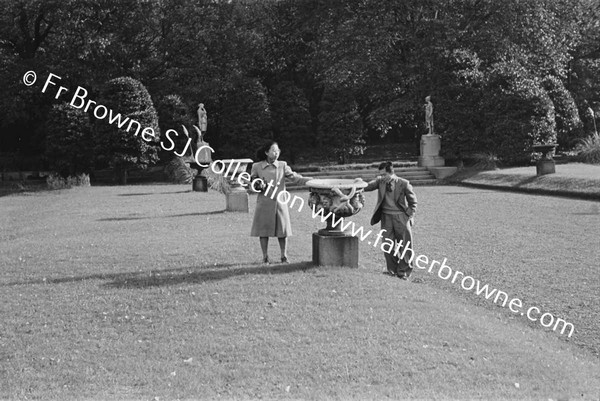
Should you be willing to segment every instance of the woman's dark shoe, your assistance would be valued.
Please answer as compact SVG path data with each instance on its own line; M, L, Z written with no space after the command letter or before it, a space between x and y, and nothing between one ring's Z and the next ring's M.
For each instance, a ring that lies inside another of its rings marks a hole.
M263 264L270 264L270 261L268 256L265 256L263 259Z
M282 263L287 263L285 264L289 263L289 261L287 257L282 257L281 260Z

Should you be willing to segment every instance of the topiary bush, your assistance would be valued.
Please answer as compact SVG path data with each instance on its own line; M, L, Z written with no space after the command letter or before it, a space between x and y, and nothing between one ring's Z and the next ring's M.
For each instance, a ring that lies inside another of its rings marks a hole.
M580 118L577 106L570 92L565 87L562 81L558 78L554 76L547 76L543 82L543 87L547 92L553 104L555 112L556 129L558 145L563 149L573 149L584 136L583 124Z
M160 136L158 117L149 93L141 82L129 77L120 77L107 82L98 99L98 103L105 106L115 114L121 114L123 120L127 118L127 122L119 127L116 123L110 124L107 118L96 121L95 126L96 151L98 156L98 161L113 168L121 184L127 184L128 170L136 168L144 169L158 160L158 143ZM153 130L154 136L146 134L147 141L143 138L142 131L146 128ZM139 125L135 124L132 120L138 121Z
M48 115L46 126L45 151L45 158L49 164L49 168L64 177L90 171L92 166L93 156L92 152L93 148L90 120L87 114L83 110L74 108L65 103L53 105Z

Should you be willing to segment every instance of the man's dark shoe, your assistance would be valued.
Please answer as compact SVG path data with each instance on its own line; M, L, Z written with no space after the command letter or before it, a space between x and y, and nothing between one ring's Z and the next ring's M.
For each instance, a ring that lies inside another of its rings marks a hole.
M407 278L410 277L414 269L412 268L410 268L406 270L405 274Z
M398 278L402 279L400 280L406 280L404 281L408 280L408 276L404 274L398 274Z

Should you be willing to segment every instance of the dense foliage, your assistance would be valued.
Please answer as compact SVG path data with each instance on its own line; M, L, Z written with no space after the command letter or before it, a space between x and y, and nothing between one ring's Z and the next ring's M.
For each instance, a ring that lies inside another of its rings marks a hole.
M87 88L91 96L100 92L107 81L127 75L143 83L159 106L161 128L181 130L182 120L194 116L198 103L205 103L209 121L206 139L221 157L252 156L255 147L268 137L281 141L284 154L294 160L309 152L325 151L330 159L346 160L361 149L366 138L372 141L388 136L397 141L417 141L424 132L424 96L432 95L436 132L441 134L446 158L464 158L478 152L493 152L509 164L527 158L533 143L556 140L564 151L594 131L594 117L600 114L600 5L599 0L333 0L235 0L229 1L147 0L0 0L3 10L0 21L0 144L1 150L41 155L47 152L48 120L52 106L72 94L77 85ZM60 84L71 89L63 99L54 99L55 92L41 93L43 82L49 71L62 77ZM28 69L38 72L37 84L27 88L20 80ZM154 158L151 154L140 158L142 166ZM96 155L100 164L108 159L105 152ZM166 161L173 156L162 153Z
M46 130L47 130L45 149L45 156L51 169L59 174L63 177L73 176L82 173L90 171L93 164L92 142L90 121L88 115L83 111L72 107L65 103L61 103L53 106L48 115Z
M109 111L109 118L96 119L95 128L95 148L99 165L109 165L117 173L120 183L125 184L127 180L128 170L134 168L145 168L157 161L158 141L160 134L157 114L150 96L145 87L137 80L127 77L120 77L107 82L98 100L98 104L106 107ZM121 114L120 124L114 113ZM112 114L113 122L109 122Z

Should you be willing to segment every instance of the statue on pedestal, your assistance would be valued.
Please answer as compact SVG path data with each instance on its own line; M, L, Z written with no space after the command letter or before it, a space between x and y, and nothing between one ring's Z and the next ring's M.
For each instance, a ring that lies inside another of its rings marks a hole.
M205 109L204 110L204 105L203 103L199 103L197 112L198 114L198 124L199 128L202 132L206 132L207 128L207 113Z
M433 105L430 99L430 95L425 98L426 102L425 107L425 121L426 127L428 131L427 135L432 136L430 135L434 135L433 113Z

